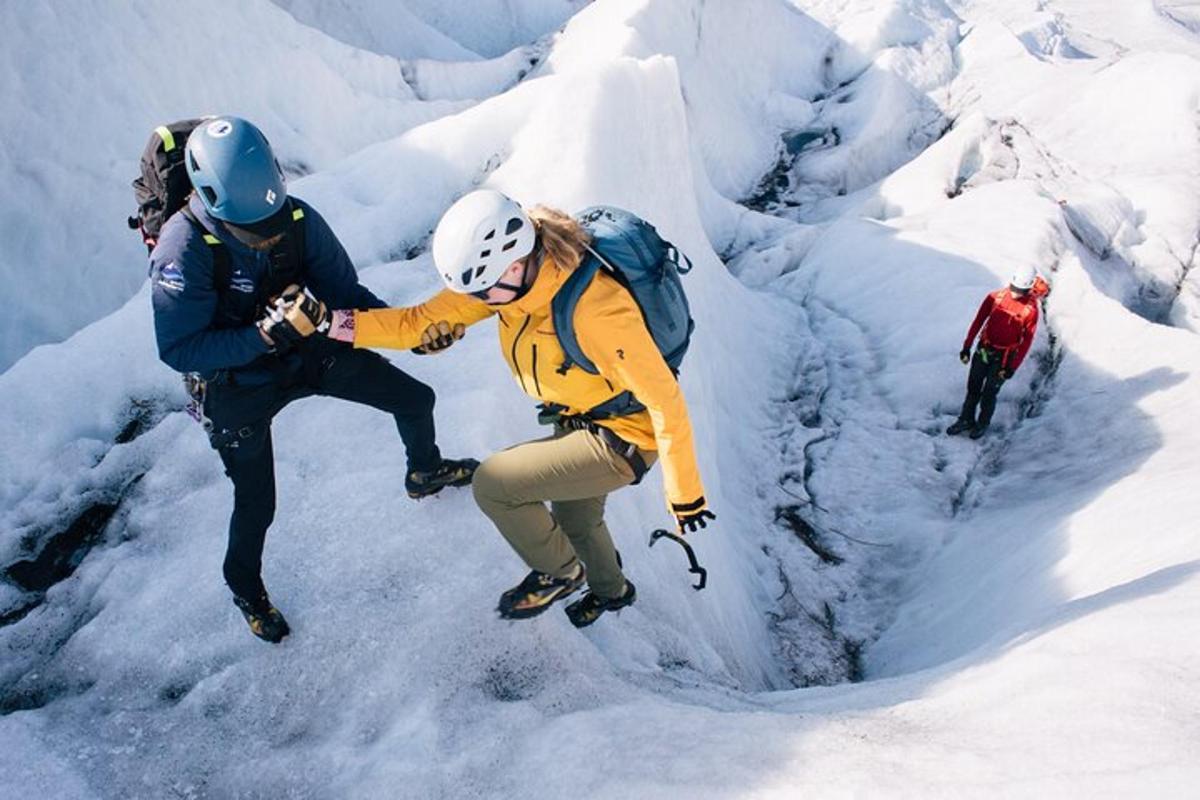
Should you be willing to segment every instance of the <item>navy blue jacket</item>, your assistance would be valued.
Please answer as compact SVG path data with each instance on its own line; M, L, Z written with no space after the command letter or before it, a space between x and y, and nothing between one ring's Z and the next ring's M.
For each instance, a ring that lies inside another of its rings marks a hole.
M268 355L269 349L254 324L260 283L267 279L268 255L251 249L234 238L219 221L209 215L198 197L192 196L189 208L204 228L219 239L230 255L231 285L220 294L214 286L213 246L204 242L203 233L181 213L174 214L163 227L158 242L150 256L150 273L157 344L161 360L179 372L196 372L210 379L218 371L229 370L240 384L262 384L274 379ZM356 272L346 252L324 219L309 205L292 196L293 206L303 209L304 245L302 278L308 289L331 309L361 309L386 307L385 303L358 282Z

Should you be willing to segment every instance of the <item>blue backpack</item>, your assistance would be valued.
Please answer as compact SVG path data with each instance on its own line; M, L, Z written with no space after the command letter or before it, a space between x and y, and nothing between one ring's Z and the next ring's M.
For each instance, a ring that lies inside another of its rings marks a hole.
M604 270L629 290L640 308L651 336L669 367L677 374L689 345L694 326L680 276L690 271L693 264L675 246L661 238L651 224L630 212L611 206L594 206L580 213L575 219L593 236L588 254L559 290L552 301L552 318L557 337L567 358L557 371L563 373L576 366L594 375L599 371L579 346L573 324L574 314L578 301L599 270ZM592 420L635 413L646 408L627 391L586 412Z

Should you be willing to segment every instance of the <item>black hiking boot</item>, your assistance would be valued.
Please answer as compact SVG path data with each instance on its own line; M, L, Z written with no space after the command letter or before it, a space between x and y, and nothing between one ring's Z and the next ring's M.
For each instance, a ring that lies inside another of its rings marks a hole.
M972 427L970 434L970 438L974 440L978 439L984 436L989 426L986 422L982 424L978 424Z
M946 434L951 436L958 435L965 432L971 431L974 427L974 423L966 419L960 418L946 429Z
M565 608L565 612L572 624L578 628L585 627L593 623L606 611L617 611L630 605L636 600L636 588L631 581L626 580L626 588L619 598L603 598L589 591L579 600L570 604Z
M406 475L405 487L410 498L419 499L436 494L448 486L461 487L471 483L473 475L480 463L474 459L465 459L455 460L443 459L437 467L428 471L411 471Z
M271 643L278 643L290 633L290 628L280 611L271 604L269 599L265 592L258 599L253 601L234 595L233 602L242 613L253 634L259 638Z
M552 603L569 595L577 590L586 581L586 572L582 564L577 562L574 572L569 577L559 578L537 571L531 571L519 585L503 593L499 601L497 610L503 619L524 619L533 617L545 611Z

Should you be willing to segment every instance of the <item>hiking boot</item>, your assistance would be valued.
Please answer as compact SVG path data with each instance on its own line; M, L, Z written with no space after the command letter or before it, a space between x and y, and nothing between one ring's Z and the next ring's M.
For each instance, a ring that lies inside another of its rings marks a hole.
M237 607L242 613L253 634L259 638L272 643L278 643L290 633L290 629L281 612L270 603L265 591L258 599L252 601L242 597L235 595L233 601Z
M411 471L406 475L405 487L410 498L419 499L436 494L448 486L461 487L471 483L473 475L480 463L474 459L465 459L455 460L443 459L437 467L428 471Z
M543 612L554 602L575 592L586 581L586 572L582 564L577 562L574 570L568 577L559 578L534 570L517 586L503 593L499 601L497 610L503 619L523 619L535 616Z
M982 437L986 432L989 426L986 422L985 424L978 424L973 427L970 433L970 438L974 440Z
M960 418L946 429L946 434L953 436L972 430L974 427L974 423L969 420Z
M593 623L606 611L617 611L630 605L636 600L636 588L631 581L626 580L626 586L621 596L614 598L603 598L589 591L579 600L570 604L565 608L565 612L572 624L578 628L585 627Z

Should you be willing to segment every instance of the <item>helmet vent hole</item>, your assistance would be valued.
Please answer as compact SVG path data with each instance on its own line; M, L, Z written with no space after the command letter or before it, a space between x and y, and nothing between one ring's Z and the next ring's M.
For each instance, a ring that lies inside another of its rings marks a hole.
M187 154L191 170L194 171L200 171L194 155L190 150L187 153Z
M211 186L202 186L201 190L210 206L217 206L217 194Z
M469 285L472 281L472 271L473 270L469 269L464 271L461 275L461 280L464 285Z
M494 238L497 230L493 229L483 237L483 241L488 241Z
M485 270L485 266L481 265L475 269L474 278L479 278L483 274Z
M485 250L480 253L480 259L484 259L488 258L491 254L491 250Z
M506 252L513 248L517 243L514 238L503 245L501 249L502 252Z
M506 228L506 235L511 235L519 230L524 226L524 222L519 217L512 217L508 222Z

